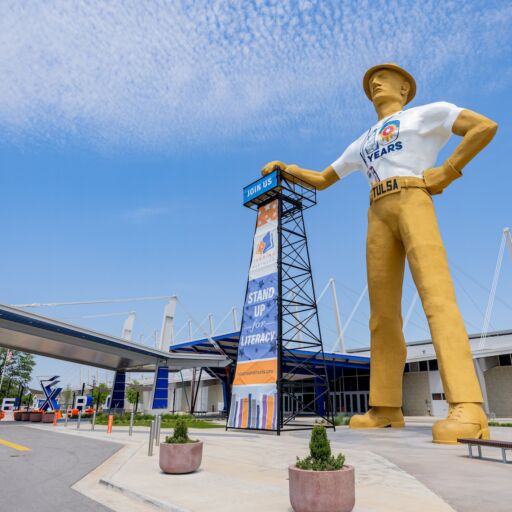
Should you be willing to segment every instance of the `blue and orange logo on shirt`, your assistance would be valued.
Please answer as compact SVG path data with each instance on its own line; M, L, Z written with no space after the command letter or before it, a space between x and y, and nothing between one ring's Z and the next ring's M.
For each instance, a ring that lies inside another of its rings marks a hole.
M400 124L400 120L392 120L385 123L378 132L377 139L379 145L382 146L389 144L397 139L399 135Z
M400 131L400 121L396 119L387 121L379 128L373 128L369 130L366 136L363 140L360 155L367 168L367 176L372 181L380 181L377 171L371 164L375 164L375 161L388 153L401 151L403 148L403 143L398 139Z

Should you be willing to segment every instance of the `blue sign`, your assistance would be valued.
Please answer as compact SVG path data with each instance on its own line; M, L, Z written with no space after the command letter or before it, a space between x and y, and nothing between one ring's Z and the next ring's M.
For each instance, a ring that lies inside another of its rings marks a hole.
M244 306L243 323L239 344L238 357L238 362L277 357L277 323L278 319L277 296L277 273L273 273L261 278L249 281L246 299Z
M243 189L243 203L244 205L276 187L277 187L278 183L277 176L277 171L274 171L248 186Z
M45 411L49 409L56 411L60 410L60 406L57 401L57 397L63 388L57 387L60 381L58 376L55 376L49 379L42 379L40 382L46 399L38 402L38 408Z

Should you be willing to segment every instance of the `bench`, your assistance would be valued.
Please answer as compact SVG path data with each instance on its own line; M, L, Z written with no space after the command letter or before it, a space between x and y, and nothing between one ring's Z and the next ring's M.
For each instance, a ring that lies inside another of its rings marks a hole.
M482 459L482 452L481 447L484 446L500 448L502 451L502 457L503 463L507 464L506 450L512 450L512 442L508 441L490 440L474 439L466 438L457 439L459 443L468 445L469 455L470 458L473 458L472 446L477 446L478 452L478 457Z

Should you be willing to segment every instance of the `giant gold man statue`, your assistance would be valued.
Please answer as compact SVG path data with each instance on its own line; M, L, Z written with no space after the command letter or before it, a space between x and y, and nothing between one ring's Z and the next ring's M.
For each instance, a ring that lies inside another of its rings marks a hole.
M336 161L320 173L277 161L270 162L261 170L264 175L280 168L320 189L325 189L355 170L363 171L371 185L367 241L367 270L371 314L370 319L371 344L370 409L366 414L353 416L350 423L351 428L403 427L402 400L402 381L406 355L406 348L402 328L401 302L405 260L407 258L428 321L446 397L450 405L448 418L435 422L433 429L433 440L438 443L453 444L461 437L490 438L487 418L482 408L483 398L473 363L468 337L457 304L444 247L440 234L431 195L439 194L453 181L462 176L462 169L492 140L498 124L479 114L443 101L403 110L416 94L416 83L411 74L395 64L383 64L368 69L363 79L364 91L373 104L378 117L377 123L350 145ZM439 152L453 133L463 138L442 166L434 167Z

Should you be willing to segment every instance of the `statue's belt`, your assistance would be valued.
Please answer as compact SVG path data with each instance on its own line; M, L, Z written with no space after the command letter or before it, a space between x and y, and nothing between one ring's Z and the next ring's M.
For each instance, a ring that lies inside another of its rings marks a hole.
M387 179L374 184L371 189L370 194L370 204L383 197L399 192L404 188L419 188L426 189L426 185L423 178L398 176Z

